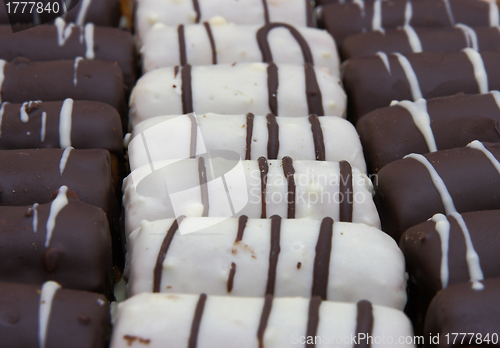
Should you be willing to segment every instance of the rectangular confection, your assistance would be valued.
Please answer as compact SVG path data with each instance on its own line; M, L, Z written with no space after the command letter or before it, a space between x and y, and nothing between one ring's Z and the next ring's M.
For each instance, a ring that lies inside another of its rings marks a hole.
M108 346L108 339L111 329L109 303L103 295L84 291L62 289L58 283L52 282L47 282L42 286L38 285L11 283L0 283L0 303L1 313L0 328L0 348L31 348L35 347L58 348L89 348L104 348Z
M410 322L403 312L390 308L373 305L367 301L361 301L356 304L300 298L274 298L270 295L263 298L234 297L176 294L141 294L124 302L119 305L111 344L111 348L124 348L133 345L145 345L150 348L164 348L167 341L170 348L198 347L232 347L236 341L239 348L304 346L309 339L307 346L338 345L355 346L359 341L362 345L374 341L370 345L374 348L388 347L387 340L392 341L391 347L416 347L411 343L406 343L399 337L413 337L413 331ZM382 336L387 339L382 344Z
M111 238L106 215L100 208L80 202L74 193L64 186L59 189L57 196L50 203L27 206L0 206L0 266L0 281L39 284L49 280L57 281L65 288L98 292L112 299L113 287L113 277L111 243Z
M156 68L187 64L196 65L226 64L267 61L271 58L275 63L296 64L310 63L320 67L326 67L336 73L339 69L339 63L334 40L326 31L313 28L301 27L283 23L272 23L264 25L238 25L215 19L202 24L167 26L160 24L155 25L145 36L140 50L142 57L143 72L147 72Z

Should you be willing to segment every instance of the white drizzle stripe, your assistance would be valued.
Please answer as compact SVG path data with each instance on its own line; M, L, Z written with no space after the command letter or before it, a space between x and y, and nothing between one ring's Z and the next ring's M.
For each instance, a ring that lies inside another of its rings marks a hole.
M27 112L26 111L26 106L28 106L28 102L24 102L21 107L20 110L20 118L21 122L26 123L30 122L29 121L29 116Z
M2 134L2 132L1 132L3 117L5 109L5 107L8 103L9 102L5 102L1 104L0 109L0 138Z
M52 307L52 303L56 293L61 287L58 283L52 281L48 281L43 284L41 290L39 306L38 334L39 348L45 348L50 318Z
M399 53L393 53L397 58L399 62L405 73L407 79L410 86L411 91L413 100L415 101L422 98L422 95L417 76L416 75L408 59L404 56Z
M455 28L457 28L461 30L466 38L467 46L472 48L475 50L479 50L479 48L477 34L474 29L464 24L458 23L460 24L455 25Z
M85 58L88 59L93 59L95 58L94 45L94 25L93 23L89 23L85 25L85 37L86 49Z
M455 21L453 13L451 8L450 1L448 0L442 0L444 3L447 14L448 17L451 25L453 26L455 23Z
M407 0L405 8L405 14L404 12L405 17L405 21L404 26L410 26L411 21L413 14L412 4L411 0Z
M373 11L372 26L372 30L375 31L380 31L384 33L385 31L382 27L382 1L380 0L375 0L373 4Z
M442 203L444 207L446 215L449 215L454 212L457 212L452 198L444 182L437 172L433 166L424 156L420 154L416 154L412 153L412 154L407 155L403 158L410 158L415 160L421 163L425 166L428 171L433 183L439 194L441 198Z
M421 42L414 28L406 24L403 28L408 38L409 42L409 44L414 54L415 53L421 53L422 51L422 47Z
M468 147L477 150L481 151L488 159L492 164L496 170L499 174L500 176L500 163L494 156L483 144L483 143L477 140L473 141L466 146Z
M41 119L41 123L40 138L41 142L43 142L45 141L46 133L46 122L47 116L46 112L42 112Z
M65 20L60 17L57 17L54 23L57 29L58 45L61 46L65 45L66 42L70 37L72 33L74 25L73 23L68 23L67 26Z
M497 105L500 110L500 92L498 91L490 91L490 93L493 97L494 98Z
M36 233L38 229L38 211L37 209L39 205L38 203L34 203L33 208L32 206L33 214L33 218L32 222L33 232Z
M499 9L497 4L496 1L489 1L489 21L490 27L497 27L500 25L499 14Z
M389 73L390 75L391 73L391 72L389 60L387 54L381 51L379 51L375 54L378 56L379 56Z
M354 3L360 8L362 17L365 17L366 12L365 11L365 5L364 0L353 0L353 4Z
M479 256L475 250L471 238L470 233L464 220L461 214L457 212L453 212L451 215L457 222L462 230L466 245L466 258L470 280L473 285L473 289L477 290L481 290L485 287L478 281L484 280L484 276L480 264Z
M62 175L64 171L68 160L71 152L74 148L72 147L67 147L63 152L62 156L60 160L59 168L60 172L60 175Z
M71 139L72 119L72 115L74 100L69 98L64 101L61 110L60 114L59 123L59 142L61 148L66 148L71 146Z
M390 104L393 105L398 105L406 109L411 114L414 123L419 130L423 136L426 142L429 152L433 152L437 151L437 147L434 135L431 126L430 116L427 109L427 103L425 99L420 99L414 102L408 101L403 101Z
M488 78L484 63L480 54L475 50L470 48L466 48L462 50L467 56L471 63L473 67L474 73L475 78L477 82L479 90L479 93L483 94L488 92L489 89L488 84Z
M56 224L56 220L57 216L62 209L68 204L67 194L67 190L68 190L67 186L61 186L59 189L58 194L51 204L50 209L49 216L47 220L46 231L45 248L49 247L53 232Z
M77 57L75 58L74 67L74 77L73 82L75 87L76 87L78 82L77 78L77 74L78 66L80 62L80 61L84 59L83 57Z
M449 280L449 261L448 257L449 249L450 224L447 218L443 214L439 213L433 216L431 220L435 222L435 229L439 236L441 241L441 255L440 276L442 288L444 289L448 286Z
M89 6L91 4L92 0L81 0L81 5L76 21L77 25L83 25L85 22Z
M4 69L6 62L5 60L0 59L0 104L2 101L2 87L4 79Z

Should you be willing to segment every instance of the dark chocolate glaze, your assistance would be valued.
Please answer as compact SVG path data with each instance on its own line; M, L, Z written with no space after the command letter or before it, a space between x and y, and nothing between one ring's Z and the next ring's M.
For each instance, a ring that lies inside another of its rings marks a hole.
M108 300L102 295L90 292L65 289L59 289L56 293L52 303L50 319L48 324L46 346L48 348L64 348L68 347L83 348L91 347L100 348L108 347L108 338L111 331L111 321ZM0 334L1 338L0 347L5 348L17 347L22 348L28 348L39 347L38 333L39 319L39 308L41 285L23 284L6 282L0 284Z
M232 261L227 283L227 292L230 293L231 293L232 289L233 289L234 279L236 271L236 264L233 262Z
M448 149L465 146L473 140L479 140L485 142L500 142L500 108L491 94L475 95L458 94L453 96L430 99L427 102L427 109L431 122L432 129L438 150ZM378 172L382 167L411 153L429 153L428 147L425 139L414 123L412 116L407 109L397 105L375 110L360 119L356 127L361 139L365 156L370 172Z
M247 119L246 126L246 143L245 160L250 160L251 158L251 148L253 132L254 122L254 114L250 113L249 112L246 116L246 121Z
M348 161L340 161L339 165L340 175L339 192L341 201L339 205L339 221L344 222L352 222L353 212L353 181L352 168Z
M278 69L277 65L272 62L268 64L267 71L268 76L267 80L268 86L268 101L270 110L273 115L278 116L278 106L277 97L279 84L278 73Z
M194 158L196 157L197 145L197 140L198 136L197 133L198 125L196 117L191 113L189 113L188 116L190 120L191 125L191 129L190 150L190 158Z
M450 0L451 9L454 17L455 23L451 23L446 10L446 6L444 1L427 0L420 0L416 1L411 1L413 13L409 24L414 27L450 27L456 23L462 23L472 27L482 27L489 26L489 5L485 2L478 2L474 0ZM321 22L334 38L339 45L349 36L372 30L372 23L374 12L374 1L364 1L365 7L364 13L361 9L360 6L352 2L343 4L328 4L323 7ZM381 23L383 28L395 28L405 25L405 15L406 1L390 0L381 2L381 9L382 19Z
M308 117L311 126L311 130L313 137L314 146L315 148L316 160L321 161L325 161L325 147L322 129L318 116L313 114Z
M59 46L57 29L55 25L42 25L13 34L10 27L6 25L0 25L0 59L11 61L18 57L24 57L34 61L45 61L66 59L71 60L77 57L85 57L86 49L86 42L80 40L84 27L73 27L71 34L63 46ZM118 65L123 72L125 85L129 91L133 86L136 79L136 56L133 38L129 32L116 28L94 26L93 44L95 59L108 61Z
M380 57L372 56L353 58L343 64L343 79L349 103L348 108L349 117L355 122L369 112L382 107L388 107L393 100L413 100L410 86L404 71L395 55L390 53L388 57L391 73L387 69ZM462 92L468 94L476 94L480 92L474 73L472 64L464 52L427 52L410 54L406 56L412 67L418 80L422 96L426 99L451 95ZM489 90L500 90L500 70L497 63L500 59L500 50L494 51L480 52L487 73Z
M266 205L266 189L267 185L268 165L267 159L264 157L259 157L258 159L259 169L261 177L261 206L262 204L261 218L267 218Z
M267 121L268 134L267 159L277 159L279 151L279 126L276 119L276 116L272 114L268 114L266 117Z
M334 220L328 217L323 219L321 224L315 251L316 252L315 256L313 272L313 277L312 296L317 296L323 300L327 300L328 285L329 279L329 271L332 246L333 226Z
M201 195L201 201L204 208L203 207L203 212L202 216L204 217L208 217L209 211L209 200L208 189L207 172L205 164L205 161L203 157L199 157L198 160L198 164L199 180Z
M383 33L379 31L368 32L351 36L345 39L339 48L342 59L344 60L359 56L372 55L380 51L388 54L394 52L405 54L413 53L407 33L401 28L395 29L388 29ZM463 31L458 28L450 27L448 28L414 28L422 46L422 52L457 52L467 47L471 47ZM486 28L472 28L476 33L478 41L479 50L483 51L494 50L500 48L500 31L496 28L484 27Z
M267 25L270 21L269 16L269 12L268 7L267 0L262 0L263 7L264 13L264 20Z
M210 24L209 22L205 22L203 23L207 33L209 40L212 52L212 64L217 64L217 54L215 42L212 31L211 30Z
M313 296L310 300L309 304L308 315L307 329L306 334L306 338L311 337L315 337L317 333L317 330L320 318L319 313L320 306L322 301L321 297ZM308 339L305 346L307 348L313 348L317 345L314 342L310 343Z
M23 123L20 118L20 110L23 104L5 104L0 129L0 150L38 148L60 148L59 120L63 101L56 102L45 102L33 103L30 109L27 104L25 108L29 116L29 122ZM71 135L71 146L77 149L104 149L121 156L123 152L123 136L120 116L115 109L105 103L84 101L74 101L73 105ZM46 113L45 134L44 142L42 140L42 113Z
M199 2L198 0L192 0L193 4L193 9L195 10L196 14L195 23L199 23L200 22L201 14Z
M110 105L124 115L125 109L125 99L123 75L121 69L113 63L100 60L81 60L78 66L77 75L78 84L74 85L74 77L75 73L74 60L62 60L39 62L31 62L24 58L18 58L4 66L5 78L1 87L1 100L13 103L22 103L29 100L58 101L70 98L76 100L99 101Z
M235 240L235 243L241 242L243 238L243 237L247 222L248 222L248 216L243 215L239 217L238 222L238 227L237 236Z
M204 293L200 295L195 311L194 317L192 323L188 344L188 348L196 348L197 346L198 336L205 305L208 296Z
M102 293L112 300L113 286L113 278L111 240L108 222L106 215L100 208L80 202L74 193L67 192L68 204L59 212L49 245L45 248L45 243L47 231L46 227L51 205L50 203L39 205L34 210L32 206L0 206L0 281L7 282L42 284L46 281L53 280L59 283L66 288L91 291ZM35 221L36 233L34 227Z
M390 163L379 171L375 199L382 222L382 229L397 240L406 229L425 221L437 213L445 213L441 197L434 185L427 169L423 164L413 158L407 158ZM445 184L453 200L457 211L461 213L485 210L500 209L500 175L487 157L480 151L469 148L449 149L423 155L433 166ZM500 143L482 143L496 158L500 160Z
M271 218L270 245L271 245L269 259L269 266L267 283L266 288L266 295L274 295L275 287L277 265L280 251L280 245L281 223L281 217L277 215L273 215Z
M356 334L357 338L361 333L365 334L365 337L371 336L374 322L372 303L366 300L362 300L357 303ZM372 343L367 339L361 340L361 339L354 344L353 348L370 348Z
M264 343L263 345L265 331L267 327L269 317L272 309L273 299L274 299L273 295L269 294L267 294L264 299L264 303L261 315L257 333L257 336L259 344L259 348L264 348Z
M282 159L282 163L284 175L287 181L287 206L288 204L287 213L287 218L295 218L295 203L296 187L294 178L295 170L293 166L293 162L292 158L286 156Z
M177 29L178 33L179 51L179 53L180 65L183 66L187 64L187 59L186 46L184 30L184 25L182 24L180 25L179 25Z
M163 264L175 234L177 231L185 216L180 216L179 218L174 220L173 224L170 227L165 236L159 251L157 259L154 270L153 287L153 292L160 292L161 290L160 285L161 287L162 274L163 268Z
M181 70L182 88L182 101L183 113L186 114L194 112L193 105L192 92L191 69L191 65L187 64L187 65L182 66Z
M491 278L482 282L484 286L484 290L478 291L472 289L470 283L464 283L453 285L439 292L431 303L425 321L425 337L440 335L440 343L439 347L455 347L458 345L452 345L456 333L473 333L479 337L483 338L482 342L486 343L484 339L488 333L490 338L494 335L500 335L500 298L498 295L500 292L500 278ZM424 347L437 347L426 340ZM472 344L466 346L473 347L480 347L473 339ZM464 341L468 344L471 337L469 334ZM488 346L498 347L498 342L495 338L496 345L491 343ZM447 333L450 338L448 345L446 338ZM459 335L460 339L463 335Z

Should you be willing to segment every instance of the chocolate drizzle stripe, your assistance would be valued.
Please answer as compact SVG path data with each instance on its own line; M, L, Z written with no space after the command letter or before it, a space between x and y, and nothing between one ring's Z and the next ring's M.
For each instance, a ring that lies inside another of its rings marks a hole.
M323 107L321 90L318 84L315 71L314 66L309 63L304 63L305 73L306 95L307 101L309 114L316 114L322 116L324 115L324 111Z
M192 113L193 111L192 89L191 80L191 66L188 64L183 66L181 70L182 88L182 105L184 114Z
M251 148L253 132L254 122L254 114L250 113L249 112L246 116L246 147L245 160L250 160L251 158Z
M154 293L160 292L160 290L162 275L163 264L167 254L169 248L172 242L174 236L180 224L185 217L186 216L181 216L173 222L173 223L170 227L163 241L159 251L156 264L154 269L153 290Z
M287 181L288 190L287 195L287 202L288 206L287 213L287 218L295 218L295 207L296 203L295 201L296 191L296 187L294 178L295 170L293 166L293 161L289 156L285 156L282 161L283 171Z
M266 117L267 121L268 135L267 158L270 159L277 159L279 150L279 127L276 118L276 116L272 114L268 114Z
M281 217L277 215L273 215L271 218L271 234L270 243L271 247L270 250L269 263L268 278L266 288L266 295L274 295L276 278L276 274L277 266L280 250L281 219Z
M191 129L190 150L190 158L194 158L196 157L197 143L197 120L193 113L189 113L188 116L190 120L191 125Z
M263 7L264 13L264 19L266 24L268 24L270 22L269 13L268 7L267 0L262 0Z
M243 215L239 217L238 224L238 229L237 236L235 242L236 243L242 241L244 233L248 219L248 216Z
M257 336L259 344L259 348L264 348L263 340L266 328L267 328L268 321L272 308L274 296L269 294L265 296L264 303L261 315L257 333Z
M187 60L186 47L184 29L184 24L183 26L182 24L178 26L178 35L179 49L180 65L183 66L187 64Z
M203 157L199 157L198 161L198 165L199 181L201 193L201 199L203 207L203 212L202 216L204 217L208 217L209 209L208 184L207 175L207 173L205 163L205 161Z
M200 295L195 311L194 317L192 323L189 339L188 348L196 348L197 346L198 336L205 305L208 296L204 293Z
M352 169L350 164L346 161L341 161L339 164L340 177L339 190L340 197L339 212L339 221L344 222L352 222L353 212L353 192Z
M232 261L227 283L227 292L230 293L231 293L232 289L233 289L234 279L236 271L236 264L233 262Z
M324 300L327 300L327 295L329 276L330 261L332 248L333 225L334 221L329 217L323 219L321 224L318 238L315 251L316 252L314 262L312 296L317 296Z
M267 217L266 206L266 189L267 183L268 167L268 163L266 158L264 157L259 157L258 160L259 168L261 179L261 203L262 209L261 214L261 218L265 218Z
M175 66L174 69L174 78L176 78L179 72L180 67L179 66Z
M315 337L317 333L317 330L320 318L319 315L319 311L322 300L320 297L315 296L310 299L308 313L308 320L307 325L306 338L311 337ZM313 348L316 346L313 339L312 343L307 342L305 348Z
M313 19L312 6L311 1L309 0L305 0L306 12L306 23L307 27L314 27Z
M311 125L311 131L313 136L313 140L315 149L316 160L321 161L325 161L325 146L324 141L323 134L320 122L317 115L313 114L309 116L309 121Z
M212 54L212 64L217 64L217 53L216 49L215 42L212 31L211 30L210 24L208 22L204 22L203 24L206 30L208 38L210 43Z
M273 63L269 63L267 69L268 79L267 77L268 87L268 101L270 110L273 115L278 115L278 107L277 96L279 84L278 75L278 67Z
M364 333L366 338L371 335L374 321L373 314L372 306L371 302L366 300L362 300L357 303L356 333L356 337L358 337L360 333ZM358 340L354 346L354 348L368 348L372 346L368 341L368 339L363 340Z
M192 0L193 4L193 7L196 13L195 23L199 23L200 22L201 14L200 8L198 0Z

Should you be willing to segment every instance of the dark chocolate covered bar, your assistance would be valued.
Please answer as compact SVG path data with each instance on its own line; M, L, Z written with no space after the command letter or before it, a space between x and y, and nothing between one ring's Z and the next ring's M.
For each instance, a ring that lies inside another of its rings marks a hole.
M382 229L398 240L403 232L407 229L431 218L437 213L443 213L447 215L456 212L464 213L474 211L500 209L500 143L481 143L475 140L467 147L440 151L423 155L417 154L411 154L400 160L388 164L378 172L375 198L382 222Z
M101 102L81 101L74 101L70 98L63 101L46 102L36 101L31 101L20 104L3 103L0 107L0 150L38 148L65 148L71 146L77 149L105 149L119 156L123 154L123 137L120 116L116 110L110 106Z
M106 348L111 328L111 322L108 302L104 296L91 292L63 289L58 283L50 281L43 284L43 286L37 285L2 282L0 286L0 348L32 348L36 347L47 348Z
M469 94L485 93L491 90L500 90L500 70L497 65L500 60L500 51L477 52L469 47L459 52L428 52L403 55L398 53L388 54L381 53L377 55L353 58L345 62L343 66L343 79L345 88L348 95L348 115L355 123L364 115L375 109L388 106L393 101L426 99L451 95L462 92Z
M389 163L402 158L406 155L412 153L418 153L422 154L435 151L465 146L473 140L479 140L485 142L500 142L500 92L494 91L486 94L478 95L467 95L463 94L426 100L422 99L416 102L405 101L397 103L391 106L372 111L359 120L356 127L361 139L366 160L370 171L375 173Z
M41 284L49 280L56 281L66 288L91 291L102 293L112 299L113 287L113 276L111 246L111 238L106 215L100 208L81 202L73 192L63 185L50 203L30 206L0 206L0 281Z
M420 0L416 1L396 0L367 0L337 4L330 4L323 6L320 21L335 39L338 44L342 43L348 36L358 34L363 32L381 30L408 25L415 27L450 27L458 23L462 23L472 27L478 27L499 26L499 10L495 1L460 0L437 1L433 0Z
M76 100L99 101L111 105L123 115L125 108L125 97L123 75L121 69L113 63L107 61L82 59L49 61L41 62L32 62L25 58L17 58L11 62L0 60L0 71L4 72L0 76L0 91L1 101L13 103L22 103L29 100L58 101L70 98Z

